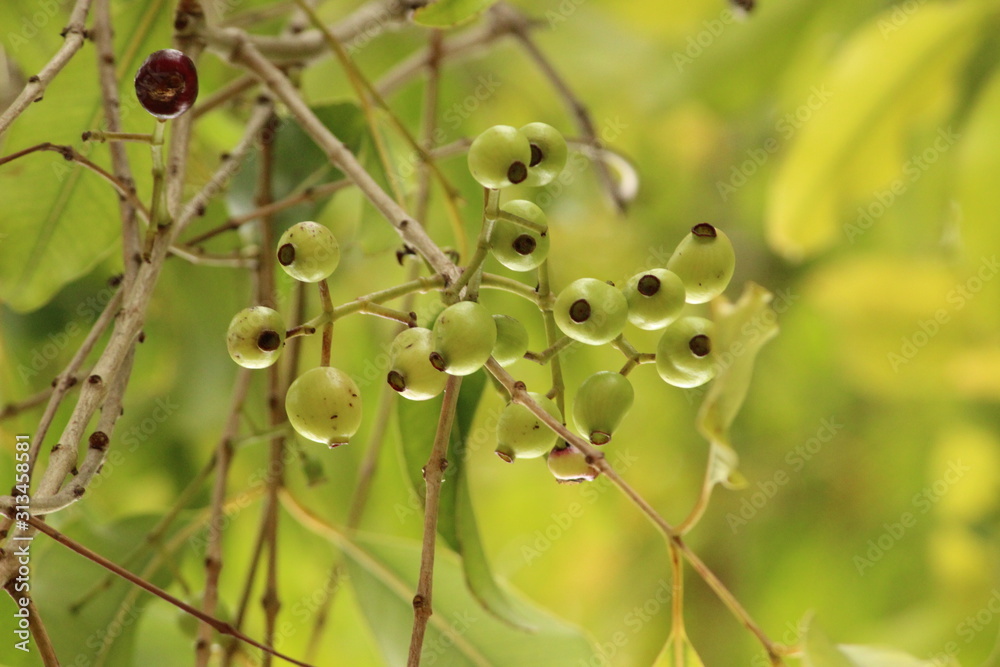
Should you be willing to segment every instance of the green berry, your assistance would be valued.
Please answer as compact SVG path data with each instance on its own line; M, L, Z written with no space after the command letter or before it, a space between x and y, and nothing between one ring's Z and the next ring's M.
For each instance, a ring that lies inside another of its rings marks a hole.
M547 185L558 177L565 165L568 151L566 142L562 134L552 126L539 122L534 122L520 128L521 133L525 135L529 142L531 151L528 174L523 184L536 187Z
M676 387L687 388L697 387L711 380L715 374L715 355L712 350L714 323L704 318L693 316L687 316L679 319L665 329L657 347L656 358L657 371L664 381Z
M735 253L731 242L725 233L706 222L694 226L691 231L678 245L667 263L667 268L677 274L684 284L686 291L686 302L694 304L706 303L724 291L732 277L735 266Z
M564 334L577 341L592 345L601 345L609 342L621 334L627 321L628 311L628 303L622 292L610 284L591 278L582 278L573 282L560 293L553 308L556 323Z
M497 329L497 339L491 354L501 366L507 366L522 358L528 349L529 340L527 331L520 321L508 315L492 315Z
M663 329L679 317L685 303L686 295L684 284L676 274L666 269L653 269L634 275L623 289L628 303L628 320L640 329L649 330Z
M429 357L434 347L434 336L430 329L415 327L401 331L395 338L390 348L390 370L387 377L388 384L404 397L413 400L428 400L438 395L443 391L447 381L447 375L435 368L430 362Z
M527 138L516 128L504 125L497 125L486 130L473 141L469 149L468 164L472 177L485 188L499 189L523 182L527 179L531 157L531 149Z
M227 336L227 348L232 359L238 364L246 368L257 369L268 367L278 359L282 351L285 337L285 326L281 315L275 310L262 306L243 309L235 315L229 326Z
M279 240L277 248L277 260L287 274L299 281L313 283L323 280L330 276L338 266L340 259L340 250L338 241L328 228L315 222L305 221L294 225L286 230Z
M612 438L612 434L634 402L634 391L630 382L626 377L616 372L602 371L588 377L578 390L574 400L573 413L575 423L578 431L596 445L606 445Z
M558 446L551 451L547 460L547 464L550 471L559 483L578 483L586 481L593 481L600 473L598 469L590 465L587 461L587 456L571 445L563 441L562 446Z
M462 376L471 374L483 366L489 358L496 342L497 332L496 324L488 310L478 302L462 301L446 308L438 317L434 324L434 348L429 356L431 364L437 369L452 375Z
M316 367L300 375L290 386L286 395L285 406L290 423L298 433L309 440L327 444L332 447L348 443L350 438L360 427L362 412L360 391L351 377L339 369L328 367Z
M490 240L493 253L497 260L506 267L515 271L529 271L538 267L547 257L550 245L547 233L540 233L509 221L498 219L495 224ZM547 225L547 220L543 211L533 203L525 200L512 200L499 207L504 211L543 225Z
M526 407L512 402L505 407L498 418L497 429L498 446L496 450L497 455L506 462L512 462L517 459L537 458L546 454L553 446L557 438L556 434ZM542 394L529 392L529 396L557 421L562 422L562 417L555 403Z

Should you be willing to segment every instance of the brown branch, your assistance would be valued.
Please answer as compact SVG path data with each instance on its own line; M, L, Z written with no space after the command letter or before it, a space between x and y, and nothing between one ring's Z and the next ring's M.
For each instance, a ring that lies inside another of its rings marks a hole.
M48 525L41 520L32 516L28 521L31 526L64 546L137 586L194 616L201 621L210 625L219 633L233 637L262 651L266 654L281 658L293 664L303 667L313 667L307 663L296 660L239 632L228 623L207 615L198 609L175 597L151 583L135 575Z
M92 0L77 0L70 14L68 23L63 32L64 43L56 53L37 75L30 76L27 83L21 92L0 116L0 137L4 134L18 116L34 102L41 101L45 90L54 78L80 49L83 45L86 37L86 21Z
M408 667L419 667L422 648L427 624L432 614L433 573L441 486L447 464L446 454L454 420L462 378L458 376L449 376L446 387L436 434L428 461L424 469L424 477L426 485L422 555L417 590L413 599L414 619L408 658Z

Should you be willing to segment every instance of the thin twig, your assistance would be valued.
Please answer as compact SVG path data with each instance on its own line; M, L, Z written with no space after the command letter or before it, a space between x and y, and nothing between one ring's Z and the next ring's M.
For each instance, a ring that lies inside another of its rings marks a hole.
M77 0L70 14L68 23L63 32L64 42L56 53L37 75L31 75L21 92L0 116L0 137L4 134L18 116L34 102L41 101L46 88L57 74L65 67L70 60L82 47L86 38L86 21L92 0Z
M194 616L203 622L210 624L219 633L233 637L270 655L279 657L293 664L303 667L313 667L307 663L296 660L239 632L228 623L208 616L196 608L175 597L151 583L135 575L58 531L37 518L31 516L28 521L31 526L66 547L137 586Z
M422 552L420 570L416 594L413 598L414 620L408 657L408 667L419 667L422 648L428 621L432 614L433 574L441 485L448 462L446 456L462 380L461 376L449 376L436 432L430 455L423 472L426 486Z

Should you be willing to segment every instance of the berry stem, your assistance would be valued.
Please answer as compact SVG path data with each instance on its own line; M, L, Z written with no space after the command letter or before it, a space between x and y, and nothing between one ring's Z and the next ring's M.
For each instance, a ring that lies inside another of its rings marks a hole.
M499 190L484 188L484 207L483 220L475 251L459 278L449 287L448 294L452 300L457 300L463 288L469 285L468 294L469 299L475 300L482 277L481 272L482 266L489 253L491 235L499 213Z
M551 359L550 365L551 381L551 388L548 394L555 402L561 414L566 414L564 392L564 383L560 358L557 353ZM553 297L549 277L548 260L544 260L537 270L539 303L550 303ZM555 346L561 336L561 332L556 324L553 312L550 307L541 309L548 348Z
M668 543L671 562L672 580L672 627L668 644L673 639L674 659L674 665L685 665L684 654L686 635L683 616L683 592L684 587L683 576L683 562L676 546L672 541Z
M166 208L166 195L165 182L166 170L163 151L166 121L157 120L154 129L150 143L151 147L153 187L151 201L149 209L149 222L143 256L148 261L153 243L154 237L161 227L167 227L169 223Z
M500 210L498 214L498 219L509 222L538 233L543 236L547 235L547 225L541 224L527 219L521 216L505 211Z
M510 277L487 273L482 273L481 287L499 290L514 294L523 298L533 303L542 311L551 310L552 298L542 299L536 289L532 288L517 280Z
M329 320L324 324L320 366L329 367L330 365L332 342L334 309L332 303L327 280L323 279L317 283L324 313Z
M154 138L152 134L139 133L109 132L96 130L83 132L82 141L94 141L104 143L109 141L114 142L131 142L152 144Z
M626 377L637 365L655 362L655 353L640 353L632 344L627 341L622 333L609 344L625 356L628 361L619 372Z
M567 336L561 336L557 341L541 352L535 352L529 351L525 353L524 358L528 360L533 361L542 365L548 363L551 358L567 347L574 343L573 339Z
M441 486L447 464L446 455L455 415L462 378L458 376L449 376L445 391L438 425L428 462L424 468L424 477L426 485L423 539L421 561L417 590L413 599L414 619L407 665L411 667L419 667L426 626L433 612L432 605L433 573Z

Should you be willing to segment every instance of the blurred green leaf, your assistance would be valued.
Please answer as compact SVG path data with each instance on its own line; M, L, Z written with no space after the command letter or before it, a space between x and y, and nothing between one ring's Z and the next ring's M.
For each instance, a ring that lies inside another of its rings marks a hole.
M838 233L838 220L841 204L861 193L870 195L894 176L903 160L903 134L914 116L934 111L947 78L975 42L985 17L996 10L995 5L981 0L957 3L929 2L901 21L889 11L869 21L839 55L827 72L821 75L816 99L810 101L811 116L798 132L770 188L766 217L768 240L774 249L790 259L800 259L832 244Z
M739 459L731 446L729 431L746 397L758 351L778 333L776 316L769 306L773 296L769 291L753 282L748 282L737 302L733 304L723 298L713 301L715 328L715 348L718 371L701 405L697 419L698 430L712 445L710 479L716 483L723 483L735 487L742 486L742 477L735 471Z
M438 0L426 6L418 9L414 13L414 21L419 24L430 27L445 28L454 26L472 19L484 11L497 0Z
M855 645L834 645L818 625L813 617L807 621L807 628L805 636L803 662L806 667L947 667L956 663L952 660L947 663L921 660L898 650L879 647Z
M572 667L589 662L594 656L594 649L579 630L534 607L532 622L539 627L537 633L527 634L514 629L485 612L468 591L458 559L452 553L439 551L435 560L433 613L428 624L422 656L422 664L455 666L474 665L514 665L523 664ZM405 664L413 621L412 601L419 571L421 547L417 542L358 535L344 548L351 584L388 665Z
M19 311L31 311L47 303L60 288L88 272L118 247L119 215L116 191L96 174L51 152L37 152L0 167L0 192L9 193L0 212L0 299ZM98 128L103 122L100 89L96 84L96 63L91 49L83 48L45 91L44 98L21 115L2 138L3 154L9 154L45 142L71 146L100 165L109 169L106 145L81 144L80 136L85 130ZM150 12L167 12L167 0L156 0L147 6L137 3L117 15L116 31L128 42L129 51L118 63L123 118L136 109L130 76L149 52L166 41L168 25L147 21ZM22 31L46 19L40 30L58 35L63 18L36 11L38 7L24 14ZM48 44L47 38L34 33L22 50L32 64L38 62L35 44ZM153 120L146 115L147 126L145 132L151 131ZM146 182L142 173L135 173L139 185ZM30 182L30 196L22 189Z
M315 187L341 179L344 175L331 165L326 155L292 117L286 117L274 128L274 159L271 196L276 200L284 198L307 187ZM367 132L363 115L356 103L344 102L312 108L320 121L353 153L357 153ZM260 165L258 149L249 157L244 166L234 177L226 199L230 214L236 217L257 208L255 201ZM327 196L313 201L304 202L296 206L276 213L275 218L280 228L305 220L314 220L331 197Z

